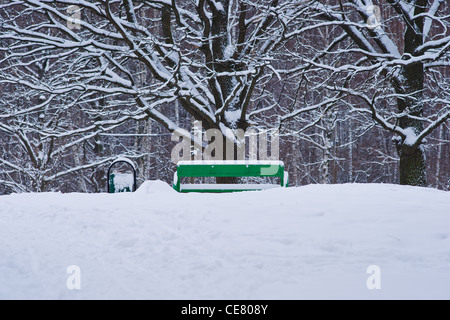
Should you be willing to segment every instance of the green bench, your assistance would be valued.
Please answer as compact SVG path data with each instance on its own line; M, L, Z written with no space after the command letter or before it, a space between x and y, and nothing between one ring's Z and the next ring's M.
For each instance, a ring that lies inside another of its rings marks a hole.
M179 192L212 192L216 193L246 191L260 190L278 187L288 187L288 174L284 169L284 163L281 161L247 160L225 160L221 161L213 160L198 160L196 161L182 161L178 162L176 172L174 173L173 188ZM182 177L278 177L280 180L280 184L181 184Z

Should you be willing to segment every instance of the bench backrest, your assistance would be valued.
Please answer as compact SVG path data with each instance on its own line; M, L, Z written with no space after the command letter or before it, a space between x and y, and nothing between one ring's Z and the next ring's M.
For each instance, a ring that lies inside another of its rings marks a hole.
M281 186L287 186L286 176L285 178L284 163L281 161L277 161L234 160L212 161L204 160L199 161L180 161L177 165L177 171L174 176L174 189L180 191L181 186L180 181L180 177L279 177Z

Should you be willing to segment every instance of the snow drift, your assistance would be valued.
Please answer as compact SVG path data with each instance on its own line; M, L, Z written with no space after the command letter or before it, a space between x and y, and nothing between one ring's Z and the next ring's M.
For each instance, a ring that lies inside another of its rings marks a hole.
M450 193L431 189L393 185L370 184L316 185L227 194L178 194L162 181L147 181L134 193L108 194L52 193L30 194L16 194L0 197L0 299L450 299ZM79 289L69 289L70 265L79 267ZM369 289L368 282L372 281L371 265L380 268L377 278L380 289Z

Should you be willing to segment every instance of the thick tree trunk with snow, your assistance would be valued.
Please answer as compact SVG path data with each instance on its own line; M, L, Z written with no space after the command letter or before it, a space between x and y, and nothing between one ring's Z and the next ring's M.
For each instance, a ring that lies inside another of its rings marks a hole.
M239 159L239 151L238 153L239 147L238 140L233 141L233 142L226 138L228 137L223 137L223 160L241 160L243 159ZM216 177L216 183L221 184L237 184L242 183L243 179L240 177ZM233 148L233 151L228 149Z
M414 148L410 148L407 146L401 146L399 154L400 156L400 163L399 167L400 171L400 184L405 185L422 186L426 186L426 174L425 155L423 149L420 147Z
M410 94L416 99L398 99L398 103L399 113L409 113L399 119L399 126L407 131L410 135L415 136L419 135L423 130L423 126L422 122L416 119L423 116L422 94L423 86L423 69L422 65L416 65L405 72L407 84L407 87L411 89ZM400 160L399 168L400 178L400 184L405 185L426 186L426 167L424 150L422 144L417 145L413 144L415 139L409 136L399 140L396 145Z
M396 146L400 159L399 169L400 177L400 184L404 185L425 186L426 184L426 168L424 148L422 144L416 145L411 145L414 140L407 136L407 137L398 141ZM423 109L421 102L417 103L405 103L405 101L399 101L398 104L400 113L409 110L415 110L399 120L400 127L407 130L412 135L419 135L423 128L422 122L409 117L412 116L422 117ZM419 83L422 81L414 78L422 76L420 72L410 75L414 77L411 82L415 83ZM420 96L416 98L420 99Z
M398 105L399 113L407 114L399 119L399 124L402 129L408 130L415 135L419 135L423 130L423 125L421 120L417 120L423 117L423 112L424 68L423 63L419 62L414 64L409 64L403 67L401 80L403 81L400 86L396 88L397 93L401 94L403 97L398 98ZM425 155L422 145L411 145L409 140L414 141L414 139L407 137L397 144L397 148L400 158L400 184L407 185L426 186L426 172ZM416 51L423 43L423 18L416 18L415 25L406 25L406 30L404 38L404 49L405 57L412 58L416 56ZM419 0L415 6L414 14L419 15L424 13L427 4L427 0Z

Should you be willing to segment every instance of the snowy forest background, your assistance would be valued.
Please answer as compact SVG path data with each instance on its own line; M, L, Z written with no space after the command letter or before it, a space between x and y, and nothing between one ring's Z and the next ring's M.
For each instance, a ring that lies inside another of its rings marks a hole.
M171 160L171 150L177 142L171 139L171 132L192 131L193 120L201 121L204 129L255 129L261 132L274 128L280 131L280 159L285 163L291 186L315 183L397 183L432 187L444 190L450 190L450 134L448 121L450 114L450 4L445 0L332 0L328 1L300 0L291 1L275 0L248 1L244 0L66 1L34 0L28 1L0 0L0 193L56 191L67 192L105 192L107 167L118 155L126 155L137 163L139 184L148 179L160 179L170 183L176 166Z

